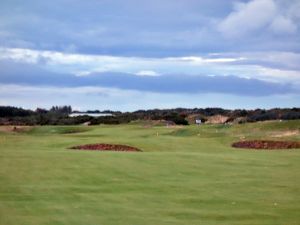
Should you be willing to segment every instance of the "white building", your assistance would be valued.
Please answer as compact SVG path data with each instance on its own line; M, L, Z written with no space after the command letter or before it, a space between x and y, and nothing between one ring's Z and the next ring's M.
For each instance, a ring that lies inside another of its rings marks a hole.
M73 113L69 114L69 117L74 117L83 116L98 117L113 116L114 116L113 114L109 113Z
M202 123L201 119L196 119L195 122L198 126L199 125Z

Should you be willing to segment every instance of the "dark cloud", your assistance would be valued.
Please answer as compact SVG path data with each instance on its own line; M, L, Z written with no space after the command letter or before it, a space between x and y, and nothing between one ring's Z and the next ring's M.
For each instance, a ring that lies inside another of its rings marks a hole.
M210 52L273 50L286 51L300 51L299 41L300 43L299 31L295 33L286 35L277 35L266 29L254 31L239 39L230 39L224 38L217 28L224 19L233 12L234 0L229 1L211 0L167 0L161 1L157 0L149 1L129 0L125 1L121 0L112 1L106 0L78 1L80 0L43 1L29 0L25 2L5 0L0 2L0 41L2 46L33 48L42 50L75 51L80 53L99 54L141 56L176 56ZM285 15L293 14L290 8L298 2L292 0L290 4L274 1L278 5L277 8ZM290 15L290 20L296 24L298 17ZM250 16L247 20L249 25L254 16ZM238 1L246 3L250 1Z
M2 61L0 64L0 83L9 84L16 84L36 86L43 86L43 85L59 87L70 87L93 86L112 88L116 88L128 90L134 90L161 93L185 93L189 94L204 93L220 93L231 94L241 96L265 96L277 94L285 94L295 92L290 84L284 84L268 82L255 79L249 79L232 76L209 76L203 75L195 76L182 74L178 75L146 76L139 76L131 74L121 73L101 73L78 77L70 74L59 74L47 71L36 66L25 64L13 63L9 61Z

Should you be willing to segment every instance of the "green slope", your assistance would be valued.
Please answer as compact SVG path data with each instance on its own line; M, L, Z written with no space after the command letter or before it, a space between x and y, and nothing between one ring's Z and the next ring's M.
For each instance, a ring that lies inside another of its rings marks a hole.
M238 150L230 147L232 142L241 138L276 139L271 135L289 131L297 131L300 127L300 121L270 122L236 125L210 125L169 128L163 126L146 128L137 123L130 125L83 127L72 127L48 126L38 127L23 133L0 133L0 225L44 225L81 224L90 225L94 224L109 225L163 225L167 224L178 225L208 225L212 224L235 225L295 225L300 223L300 150L268 151ZM142 153L76 151L66 149L75 145L89 143L113 143L130 145L143 149ZM280 137L278 139L300 140L299 134Z

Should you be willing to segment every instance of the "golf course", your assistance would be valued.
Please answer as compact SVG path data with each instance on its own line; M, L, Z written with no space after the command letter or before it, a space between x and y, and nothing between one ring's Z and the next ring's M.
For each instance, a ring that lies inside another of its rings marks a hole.
M243 140L253 140L300 141L300 120L292 121L274 121L239 124L232 124L176 126L169 126L143 121L137 121L122 125L68 126L0 127L0 225L215 225L298 225L300 221L300 149L259 149L233 148L232 143ZM140 150L135 152L117 151L104 151L72 149L75 145L106 144L131 146Z

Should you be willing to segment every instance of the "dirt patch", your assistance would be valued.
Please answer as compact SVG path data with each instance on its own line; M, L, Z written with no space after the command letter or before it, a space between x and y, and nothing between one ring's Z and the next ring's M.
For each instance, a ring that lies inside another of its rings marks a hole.
M71 128L59 130L58 129L57 133L65 134L69 134L82 133L88 131L89 131L89 129L81 128L77 127L79 128Z
M286 141L279 141L261 140L252 140L250 141L244 141L236 142L232 144L232 147L239 148L258 149L272 150L279 149L291 149L300 148L300 142Z
M271 133L272 138L273 137L283 137L294 136L299 134L299 130L290 130L288 131L275 132Z
M208 117L206 122L204 123L211 124L222 124L226 123L229 119L229 117L220 115L216 115Z
M11 133L15 133L13 132L18 133L26 132L30 131L33 127L29 126L0 126L0 132Z
M101 143L99 144L91 144L76 146L70 148L70 149L79 150L84 150L101 151L114 151L137 152L141 152L141 150L137 148L129 146L124 145L106 144Z

